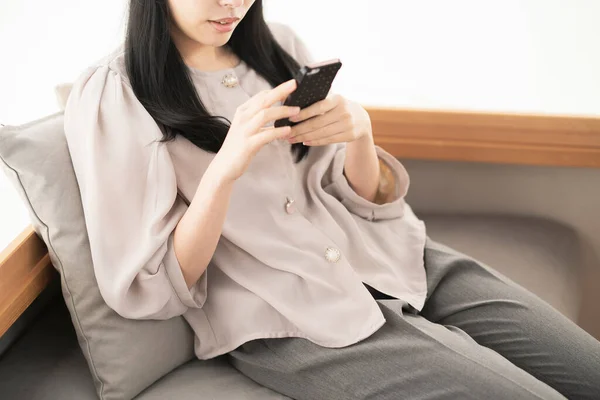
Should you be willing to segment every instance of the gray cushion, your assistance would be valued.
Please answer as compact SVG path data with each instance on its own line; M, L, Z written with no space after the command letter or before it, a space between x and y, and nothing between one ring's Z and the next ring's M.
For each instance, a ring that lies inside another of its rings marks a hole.
M6 399L49 400L63 400L67 399L88 400L97 399L92 377L86 367L86 362L77 343L74 331L62 299L57 299L44 311L43 315L17 343L13 345L0 361L0 398ZM226 355L207 361L193 360L176 369L142 393L137 399L143 400L160 399L197 400L212 399L277 400L288 398L258 384L241 374L228 363Z
M93 400L97 398L93 380L77 342L76 338L69 316L62 299L56 298L42 312L42 317L34 322L28 330L6 353L0 360L0 397L8 399L33 399L37 400L64 399Z
M8 126L0 128L0 160L9 178L13 181L29 210L34 228L48 246L51 259L61 274L63 294L78 336L79 342L90 367L99 396L106 400L131 398L173 369L193 358L193 333L183 318L179 317L166 321L136 321L124 319L110 309L102 299L95 279L79 191L64 136L62 112L21 126Z

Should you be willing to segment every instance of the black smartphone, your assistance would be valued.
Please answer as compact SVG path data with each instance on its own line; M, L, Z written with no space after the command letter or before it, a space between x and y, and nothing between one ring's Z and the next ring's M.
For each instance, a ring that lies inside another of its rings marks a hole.
M283 105L288 106L297 106L303 109L327 97L334 79L342 65L339 59L334 59L315 64L312 64L302 67L296 75L297 86L296 90L287 97ZM287 118L275 121L275 127L290 126L296 125Z

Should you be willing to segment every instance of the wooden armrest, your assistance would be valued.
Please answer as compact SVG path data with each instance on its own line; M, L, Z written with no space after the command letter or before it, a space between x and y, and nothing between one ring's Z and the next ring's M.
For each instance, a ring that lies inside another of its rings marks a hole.
M501 163L556 166L600 167L600 117L507 114L451 111L432 111L401 109L367 108L372 121L375 142L398 158Z
M46 247L42 240L38 237L32 227L27 227L0 255L0 336L2 336L43 290L51 280L55 271L50 261Z

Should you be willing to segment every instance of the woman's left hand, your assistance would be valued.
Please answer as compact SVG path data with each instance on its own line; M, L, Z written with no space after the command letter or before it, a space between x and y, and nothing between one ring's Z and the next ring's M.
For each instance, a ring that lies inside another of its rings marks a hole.
M302 142L308 146L319 146L333 143L350 142L372 136L372 131L370 117L364 108L359 104L345 99L339 95L333 95L304 109L299 114L289 119L293 122L302 122L292 127L292 136L288 139L290 143L297 143Z

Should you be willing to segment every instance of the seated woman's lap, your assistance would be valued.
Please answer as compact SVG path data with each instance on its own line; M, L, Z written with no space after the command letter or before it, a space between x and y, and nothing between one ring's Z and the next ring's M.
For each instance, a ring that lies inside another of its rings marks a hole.
M342 348L324 348L302 338L259 339L248 342L229 353L229 362L241 372L255 381L278 392L295 399L362 399L395 400L399 398L422 399L479 399L483 398L506 399L564 399L556 391L517 367L495 352L478 344L460 329L433 323L421 316L403 312L401 300L377 300L386 319L386 324L371 336L355 344Z

